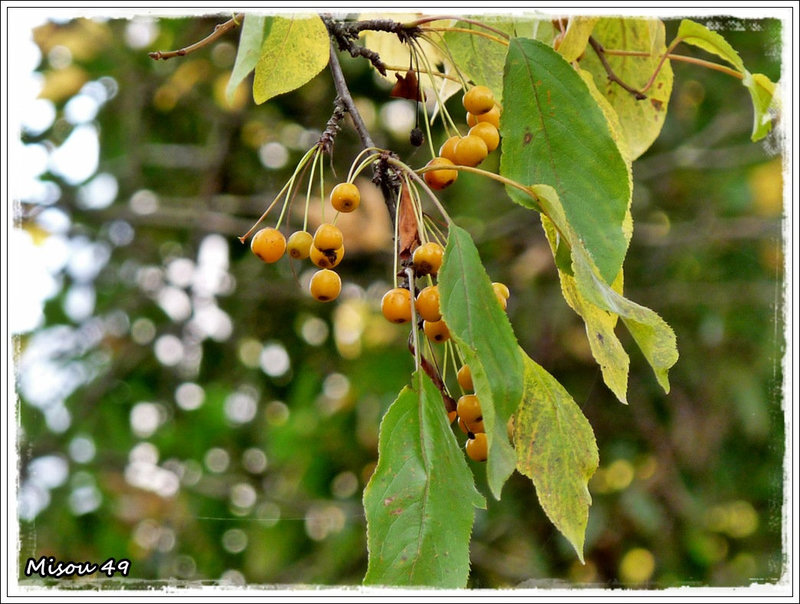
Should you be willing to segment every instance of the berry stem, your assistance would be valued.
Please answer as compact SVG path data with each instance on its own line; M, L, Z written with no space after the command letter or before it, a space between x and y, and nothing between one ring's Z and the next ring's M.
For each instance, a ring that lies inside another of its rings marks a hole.
M479 36L490 40L507 47L509 44L508 39L503 39L481 31L466 28L452 27L424 27L420 29L424 32L456 32Z
M372 164L380 158L381 152L374 153L362 161L354 171L353 168L360 157L365 153L374 149L365 149L358 155L351 166L350 172L348 173L347 182L352 183L359 174L367 167Z
M389 158L387 162L399 168L410 175L426 192L445 220L448 226L453 222L446 210L433 192L419 175L404 163L395 158ZM459 166L453 166L454 169ZM422 169L423 172L428 170ZM447 169L451 169L449 165Z
M397 199L395 205L394 230L394 237L393 270L393 284L394 288L398 287L397 277L398 273L399 243L399 221L396 214L400 206L402 195L402 187L399 187L397 193Z
M501 30L497 29L477 20L466 18L461 15L440 15L436 16L428 16L406 24L406 27L418 27L425 24L436 21L453 20L471 24L493 32L505 39L509 39L509 35Z
M405 270L408 280L408 287L411 294L411 306L412 320L411 322L412 328L415 362L415 370L418 371L420 367L420 353L419 349L417 323L416 310L414 302L415 297L414 292L414 287L415 277L413 268L409 266Z

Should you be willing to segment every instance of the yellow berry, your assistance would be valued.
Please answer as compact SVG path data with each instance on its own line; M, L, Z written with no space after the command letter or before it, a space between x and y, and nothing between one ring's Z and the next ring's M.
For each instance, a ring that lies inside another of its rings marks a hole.
M465 394L458 399L457 406L457 413L459 417L472 432L483 432L482 412L478 397L474 394ZM479 430L477 424L481 424Z
M301 260L309 257L309 254L313 239L310 233L303 231L297 231L290 236L287 243L287 250L290 257Z
M471 374L471 371L468 365L464 365L457 371L457 380L460 386L464 392L474 392L474 386Z
M453 169L445 169L449 166L453 166L454 162L447 158L443 157L436 157L427 163L426 167L436 166L438 169L425 172L423 176L424 180L432 189L441 190L449 186L456 181L458 175L458 171Z
M472 460L480 462L486 461L488 457L488 441L485 433L475 433L474 438L468 439L466 446L466 453Z
M310 283L310 294L316 299L322 302L326 302L331 301L338 297L341 290L341 280L338 274L332 270L324 269L315 273L312 277Z
M424 288L418 295L415 304L418 313L425 321L439 321L442 316L440 310L440 299L438 285L434 285Z
M470 113L477 116L489 112L494 106L494 96L491 90L485 86L474 86L463 96L463 104L465 109Z
M481 163L485 159L489 152L487 144L481 137L474 135L468 135L459 140L454 149L455 159L455 164L474 167Z
M429 274L436 275L440 269L443 259L444 250L441 245L435 242L429 242L420 246L415 249L412 258L413 265L417 276L423 276Z
M355 184L345 182L335 186L331 193L330 198L332 206L339 212L348 213L353 211L359 207L360 201L360 194L359 190Z
M319 226L316 231L313 240L313 244L319 251L337 250L342 246L343 240L343 236L339 228L332 224L324 223Z
M471 113L467 113L467 122L468 126L473 127L478 123L487 122L499 129L500 113L500 109L496 106L489 111L480 115L475 115Z
M328 269L333 268L341 262L345 252L344 245L335 250L321 250L312 244L309 256L313 264L321 268Z
M500 138L498 130L494 125L488 122L479 122L469 130L468 135L478 136L480 138L485 142L489 152L493 151L499 146Z
M426 321L423 322L423 328L424 332L428 338L438 343L444 342L450 338L450 333L444 320L434 321Z
M461 138L460 136L456 135L457 136L452 136L447 139L440 148L439 152L439 156L447 159L455 163L455 153L454 155L455 146Z
M411 300L411 294L409 290L405 288L395 288L386 292L381 301L381 311L385 318L391 322L396 323L404 323L410 321L412 317Z
M284 235L276 229L269 227L260 230L255 234L251 241L251 251L263 261L267 263L273 263L278 261L284 254L286 247L286 241Z

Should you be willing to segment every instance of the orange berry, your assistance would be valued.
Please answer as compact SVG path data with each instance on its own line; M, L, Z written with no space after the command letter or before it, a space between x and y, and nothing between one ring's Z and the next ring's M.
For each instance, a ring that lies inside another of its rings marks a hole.
M273 263L278 261L283 255L286 249L286 241L284 235L276 229L269 227L260 230L255 234L251 241L251 251L263 261L267 263Z
M313 238L310 233L303 231L297 231L290 236L287 243L287 250L290 257L301 260L309 257L310 250Z
M474 135L469 135L462 138L455 146L454 152L455 154L455 164L474 167L481 163L489 153L487 143L481 137Z
M323 251L312 245L310 249L309 256L313 264L321 268L328 269L333 268L341 262L345 252L344 245L335 250L327 250Z
M474 438L467 440L466 449L467 454L472 460L480 462L486 461L488 457L488 443L486 435L483 433L475 433Z
M464 418L459 417L458 422L459 429L466 434L472 433L473 434L478 434L485 433L485 427L482 419L480 420L475 420L471 422L465 422Z
M439 156L450 160L450 161L455 163L455 153L454 155L455 146L461 138L460 136L456 135L448 138L445 142L440 148L439 152Z
M409 290L405 288L395 288L385 293L381 302L381 311L385 318L391 322L396 323L404 323L410 321L412 317L411 300L411 294Z
M486 122L490 123L499 129L500 115L500 109L495 105L489 112L479 115L475 115L471 113L467 113L467 123L470 127L474 127L477 123Z
M355 184L345 182L335 186L331 193L330 198L332 206L339 212L348 213L353 211L359 207L360 203L360 194L359 190Z
M488 152L492 152L499 146L500 138L498 130L494 125L488 122L479 122L469 130L468 136L469 135L477 136L486 142Z
M468 365L464 365L457 371L457 380L460 386L464 392L474 392L474 386L471 374L471 371Z
M445 320L433 321L426 321L423 322L423 328L424 332L428 338L438 343L444 342L450 338L450 333L444 321Z
M465 109L469 112L477 116L489 112L494 106L494 96L492 91L486 86L473 86L464 96L462 101Z
M435 275L437 274L441 266L443 258L444 250L441 245L435 242L429 242L420 246L415 249L412 258L413 265L417 276L423 276L428 274Z
M424 173L423 177L425 181L432 189L441 190L449 186L456 181L458 174L458 170L449 169L445 169L449 166L453 166L454 162L444 157L436 157L427 163L425 167L434 166L441 167L435 170L431 170Z
M418 295L415 304L418 314L426 321L439 321L442 316L440 310L440 299L438 285L434 285L424 288Z
M309 285L311 296L322 302L326 302L331 301L338 297L341 290L341 279L337 273L331 270L325 269L316 272L312 277Z
M482 422L482 411L478 397L474 394L465 394L458 399L457 406L457 411L458 415L465 423L468 427L477 422ZM470 431L476 432L483 431L472 429Z
M343 236L340 229L334 225L329 223L324 223L319 226L314 234L313 243L314 247L321 251L337 250L342 246L343 240Z

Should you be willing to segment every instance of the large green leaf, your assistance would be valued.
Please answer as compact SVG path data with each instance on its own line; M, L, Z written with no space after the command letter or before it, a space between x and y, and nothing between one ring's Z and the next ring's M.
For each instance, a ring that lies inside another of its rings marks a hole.
M515 455L507 436L507 422L518 406L523 392L522 363L518 353L518 346L510 323L497 299L489 278L481 262L477 249L468 233L455 225L451 225L443 262L438 281L442 313L453 339L457 344L470 368L481 405L489 448L487 464L487 480L494 496L499 499L503 485L516 466Z
M623 134L630 152L630 159L635 160L650 147L660 133L664 123L673 83L673 74L669 60L665 62L647 93L647 98L640 100L609 79L606 71L594 50L585 53L580 66L591 73L601 92L610 103L619 117ZM646 52L647 56L622 56L611 54L605 56L614 72L622 81L636 89L642 89L658 66L663 55L666 51L664 23L656 19L638 19L614 17L601 19L596 23L592 35L605 49Z
M548 517L574 548L579 558L583 562L583 547L591 498L587 485L599 464L598 450L591 426L573 399L555 378L522 352L525 364L525 394L516 416L514 436L519 471L532 479L541 505Z
M253 92L255 103L260 104L276 96L296 89L304 85L320 72L328 63L330 55L328 32L320 17L315 15L289 18L275 17L263 43L260 56L256 65Z
M668 371L677 361L678 355L675 334L666 322L655 312L625 298L602 278L580 239L567 220L564 209L555 190L547 185L533 185L531 189L547 218L551 220L558 232L558 238L566 238L570 245L572 264L576 290L581 299L581 305L590 304L620 317L634 338L654 372L659 383L665 391L669 392ZM601 338L590 332L590 342L594 336L596 345L608 347L607 358L619 357L611 348L616 348L618 344L614 338L606 339L614 332L600 331ZM616 394L620 388L610 385Z
M773 127L769 110L774 104L775 85L764 74L751 74L745 67L739 55L721 35L695 22L686 19L681 22L675 39L698 47L722 58L732 65L743 76L742 83L749 91L754 109L753 129L751 135L753 141L761 140Z
M628 243L624 228L631 195L631 183L626 163L613 137L603 112L578 73L553 49L537 41L515 38L510 41L504 76L504 111L501 119L502 151L500 171L502 175L524 185L543 183L554 187L561 201L567 219L607 283L611 283L621 269ZM508 186L508 194L517 202L528 207L535 207L530 198Z
M448 422L441 395L428 376L418 370L412 377L413 388L404 388L384 416L380 427L378 465L364 492L369 560L364 583L376 585L429 586L458 588L466 586L469 570L469 543L474 517L474 507L485 507L485 500L475 488L472 475Z
M236 89L255 67L260 57L262 44L268 27L273 19L262 16L249 14L245 16L234 66L226 90L226 96L228 103L232 101Z
M500 38L495 33L467 22L459 21L454 27L479 32L472 34L461 31L450 31L444 34L445 43L460 71L477 84L489 87L493 92L497 102L502 103L503 85L503 70L508 46L479 34L484 34ZM528 37L533 36L534 24L533 20L518 20L511 18L488 18L482 17L481 22L510 35Z

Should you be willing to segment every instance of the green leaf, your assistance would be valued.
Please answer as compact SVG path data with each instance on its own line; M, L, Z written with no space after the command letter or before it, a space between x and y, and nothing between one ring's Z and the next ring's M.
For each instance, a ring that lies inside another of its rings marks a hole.
M234 66L226 90L226 99L231 103L236 89L255 67L260 57L262 44L268 27L272 20L262 16L250 14L245 16Z
M565 272L559 267L559 276L563 296L570 307L583 319L592 355L600 366L605 383L623 404L627 404L627 388L630 360L614 331L618 318L616 314L610 313L587 301L580 292L570 265L569 272ZM554 224L543 214L541 220L555 257L558 253L558 234ZM621 282L622 272L617 280ZM621 291L621 284L617 289Z
M552 222L561 237L565 237L570 242L572 261L572 265L577 291L583 299L582 304L591 304L602 310L618 315L631 333L654 372L659 383L665 391L669 392L668 371L677 361L678 355L675 334L666 322L656 313L625 298L605 282L576 233L566 219L565 212L555 190L547 185L535 185L530 189L536 195L544 213ZM606 341L607 346L616 346L610 341ZM619 387L615 386L611 389L617 392Z
M455 63L468 78L477 84L484 85L491 89L497 102L502 103L503 85L503 70L508 46L479 34L484 34L500 38L497 34L468 22L458 21L454 27L479 32L476 34L454 31L445 32L444 39ZM510 35L529 37L533 35L534 24L532 20L518 20L507 18L488 18L482 17L481 22Z
M743 83L750 93L754 109L754 119L751 140L755 142L766 136L772 130L772 120L769 111L774 102L775 84L768 79L765 75L759 73L753 74L746 72L743 79Z
M598 20L598 17L592 17L574 16L569 19L566 31L563 39L558 48L558 52L569 62L577 60L584 52L595 24Z
M494 496L499 500L503 485L514 470L515 455L507 436L507 422L519 404L523 393L522 365L515 336L506 314L498 302L489 278L481 262L477 249L468 233L452 223L438 282L442 313L451 334L470 368L481 405L489 449L487 464L487 475L489 486Z
M743 85L749 90L754 109L754 119L751 140L757 141L764 137L772 128L771 117L768 112L774 101L775 85L764 74L751 74L745 67L739 55L721 35L691 20L682 20L677 34L676 39L698 47L724 59L743 75Z
M581 67L591 73L601 92L617 113L624 138L630 151L629 160L634 160L643 154L652 144L661 132L665 119L673 84L673 73L669 60L664 63L648 91L646 99L638 100L630 93L608 79L606 71L595 52L591 50L581 61ZM592 35L604 48L649 53L645 57L608 55L606 59L616 75L624 82L640 91L648 82L666 52L664 23L657 19L601 18L595 26Z
M680 23L676 39L698 47L708 52L716 55L724 59L736 68L740 73L744 73L746 70L742 61L739 55L721 35L711 30L700 24L684 18Z
M430 379L420 370L412 376L413 388L404 388L384 416L380 427L378 465L364 492L363 498L367 522L368 569L363 583L375 585L429 586L459 588L466 586L469 570L469 543L474 517L473 507L485 508L485 500L475 488L472 475L449 424L440 393Z
M260 104L276 96L296 89L307 83L328 64L330 49L327 29L319 16L286 18L275 17L263 43L260 56L256 65L253 92L255 103Z
M591 498L587 484L599 465L598 449L591 426L573 399L556 379L521 351L525 364L525 395L515 418L514 442L516 447L518 470L533 481L541 505L548 517L574 548L579 558L583 563L583 548Z
M604 114L581 77L559 54L540 42L516 38L511 40L504 73L504 111L501 118L502 152L500 171L502 175L525 185L543 183L553 187L561 200L566 217L607 283L612 282L621 268L629 242L624 229L632 188L626 163L613 137ZM536 207L532 200L509 186L508 193L517 202L528 207Z

